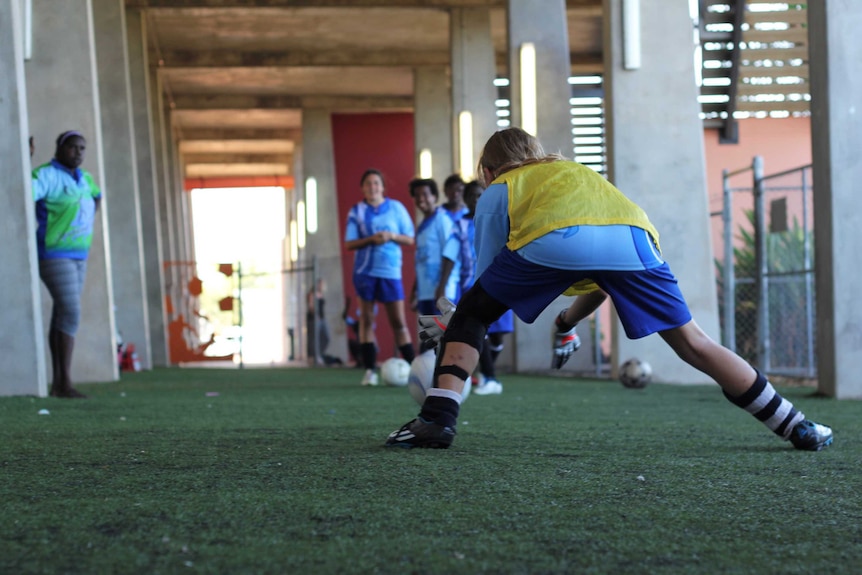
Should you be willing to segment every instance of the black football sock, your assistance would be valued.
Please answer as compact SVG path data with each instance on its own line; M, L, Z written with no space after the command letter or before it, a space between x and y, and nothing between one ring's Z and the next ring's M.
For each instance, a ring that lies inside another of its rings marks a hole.
M446 426L455 428L460 407L457 401L448 397L426 396L419 415L422 419Z
M496 345L490 345L490 349L491 357L492 361L495 362L504 348L504 344L502 343Z
M733 403L753 415L775 433L785 439L789 438L792 429L804 419L804 414L796 410L792 403L780 396L762 373L758 371L756 380L748 390L738 397L733 397L725 392L725 396Z
M374 369L376 364L376 345L372 342L368 342L366 343L361 343L361 351L363 367L366 369Z
M480 353L479 362L480 373L484 376L486 381L489 380L496 379L496 375L492 351L492 345L488 339L485 339Z
M409 363L412 363L415 358L415 352L414 348L411 343L407 343L398 347L399 352L404 359Z

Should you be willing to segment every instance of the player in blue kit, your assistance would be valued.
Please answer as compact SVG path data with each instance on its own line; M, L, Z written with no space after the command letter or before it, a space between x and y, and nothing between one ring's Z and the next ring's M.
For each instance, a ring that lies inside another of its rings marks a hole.
M416 247L415 263L416 267L416 281L413 291L413 307L421 314L440 314L436 303L442 296L452 301L457 297L458 283L460 276L459 241L455 231L455 224L442 206L437 206L439 192L435 181L431 179L414 179L410 184L410 194L423 217L417 228L415 241Z
M379 379L376 372L377 348L374 330L376 311L375 302L381 302L393 331L399 352L406 361L411 362L416 357L410 334L406 324L402 278L402 246L414 244L414 228L412 218L403 204L384 195L385 188L382 173L374 169L368 169L362 176L360 183L364 199L349 210L345 234L346 249L355 251L353 278L354 287L360 300L359 333L360 351L365 372L361 381L362 385L378 385Z
M472 392L478 395L491 395L503 393L502 383L497 379L495 362L504 347L504 336L514 330L514 319L512 311L509 310L489 326L480 352L479 367L480 381ZM461 245L460 257L462 264L458 299L471 288L475 281L477 258L475 247L475 227L474 218L476 205L484 189L478 181L472 181L464 185L463 198L468 211L456 223Z
M445 179L443 188L446 199L442 206L450 217L456 222L464 216L469 211L464 199L465 183L459 174L452 174Z
M496 132L484 146L478 166L482 182L491 182L477 205L475 218L478 280L460 301L457 308L441 316L420 318L423 339L440 340L433 382L418 416L389 435L386 446L446 448L454 441L463 385L477 364L482 341L489 325L510 308L525 322L530 323L562 293L582 294L558 317L555 328L555 358L561 367L573 350L564 344L571 329L610 296L627 336L634 339L658 332L683 361L715 379L730 402L748 411L777 435L798 449L816 451L833 443L832 429L809 420L775 390L766 377L733 352L715 342L696 325L668 264L661 258L658 233L644 212L595 171L557 155L546 155L537 139L517 127Z

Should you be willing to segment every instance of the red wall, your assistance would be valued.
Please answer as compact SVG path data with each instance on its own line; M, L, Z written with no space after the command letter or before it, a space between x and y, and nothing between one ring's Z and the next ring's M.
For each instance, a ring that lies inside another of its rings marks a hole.
M415 209L408 190L409 181L415 177L414 122L413 113L387 113L383 114L333 114L332 121L335 172L339 219L342 223L342 238L349 209L363 199L360 187L360 178L366 169L373 168L380 170L384 176L387 196L403 203L411 214ZM395 346L393 334L382 307L378 310L376 334L379 346L378 362L382 361L394 355ZM354 313L358 305L358 299L353 289L352 278L354 254L344 249L342 244L343 275L346 295L352 298ZM403 248L403 281L406 294L412 287L415 275L413 247ZM416 347L416 318L406 302L407 322Z

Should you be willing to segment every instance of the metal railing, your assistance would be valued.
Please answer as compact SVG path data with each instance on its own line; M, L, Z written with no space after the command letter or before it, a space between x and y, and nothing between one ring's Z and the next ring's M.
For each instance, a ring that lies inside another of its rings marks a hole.
M815 286L814 281L811 164L765 176L763 158L755 156L751 165L734 171L723 170L723 203L721 211L713 212L711 216L720 216L723 256L717 260L723 345L735 351L764 372L782 375L812 377L816 375L815 342ZM732 186L742 175L750 175L750 185ZM735 204L734 196L740 197L742 201Z

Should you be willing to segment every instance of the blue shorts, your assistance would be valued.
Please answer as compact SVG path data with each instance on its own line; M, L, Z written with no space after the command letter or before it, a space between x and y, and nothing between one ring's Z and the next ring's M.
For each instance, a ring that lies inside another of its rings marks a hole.
M382 303L386 303L403 300L404 296L402 281L398 279L381 278L363 274L353 273L353 281L357 294L362 300L369 301L376 301Z
M434 300L419 300L417 303L417 313L424 315L442 315L438 308Z
M487 333L490 334L500 333L502 334L514 332L514 315L511 309L507 311L489 326Z
M637 339L658 332L682 326L691 320L691 314L678 286L677 280L666 263L651 269L629 271L609 270L565 270L548 267L533 263L507 249L503 249L483 273L480 279L483 288L492 297L513 310L524 322L533 323L540 313L570 286L579 281L589 278L610 296L627 336L631 339Z

